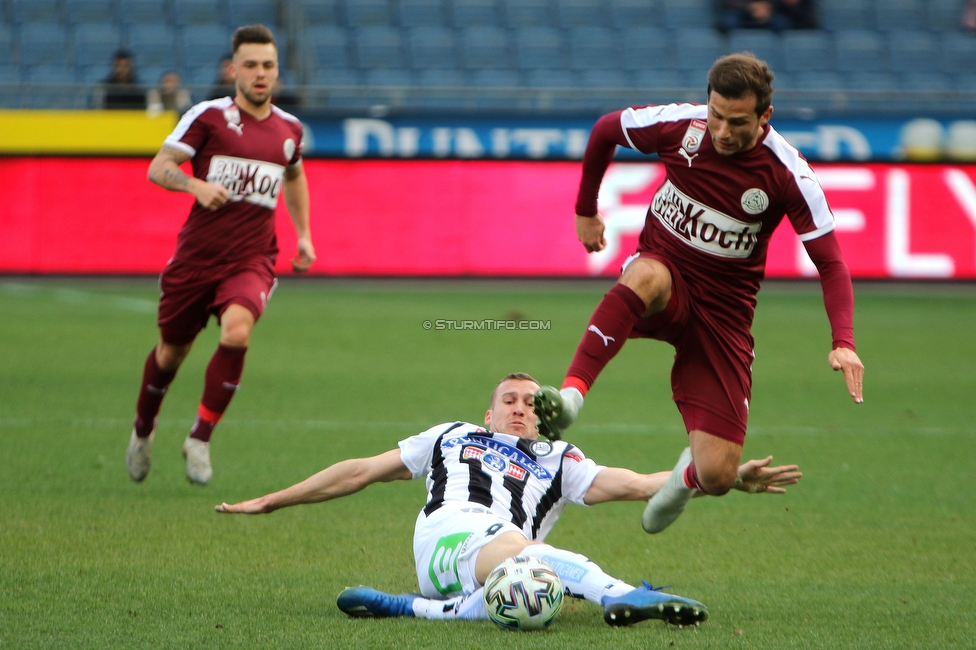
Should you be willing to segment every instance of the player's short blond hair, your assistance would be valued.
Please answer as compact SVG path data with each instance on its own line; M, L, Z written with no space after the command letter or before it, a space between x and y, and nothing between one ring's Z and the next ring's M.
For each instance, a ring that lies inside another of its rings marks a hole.
M739 99L749 95L756 97L756 115L763 115L770 105L773 92L772 82L775 76L766 63L750 52L742 52L724 56L718 59L708 72L708 91L709 97L713 90L724 98Z
M498 383L492 392L489 407L494 406L494 401L497 395L498 389L505 381L513 380L530 381L538 385L539 385L539 382L527 373L521 372L516 372L508 375L498 382Z

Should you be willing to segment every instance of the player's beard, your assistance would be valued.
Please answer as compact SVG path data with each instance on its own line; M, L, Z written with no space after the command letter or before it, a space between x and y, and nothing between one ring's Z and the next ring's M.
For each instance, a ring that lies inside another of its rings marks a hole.
M270 92L266 94L260 98L254 96L251 92L245 91L241 88L241 94L253 105L258 106L262 106L271 100L271 96Z

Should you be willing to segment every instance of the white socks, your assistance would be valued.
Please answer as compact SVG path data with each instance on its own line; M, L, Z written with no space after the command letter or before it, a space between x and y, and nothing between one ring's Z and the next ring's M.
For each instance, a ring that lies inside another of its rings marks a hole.
M562 582L567 594L579 598L583 598L599 605L605 595L618 596L631 591L634 587L607 574L597 565L583 555L553 547L547 544L535 544L525 548L522 554L538 558L549 564L556 572Z

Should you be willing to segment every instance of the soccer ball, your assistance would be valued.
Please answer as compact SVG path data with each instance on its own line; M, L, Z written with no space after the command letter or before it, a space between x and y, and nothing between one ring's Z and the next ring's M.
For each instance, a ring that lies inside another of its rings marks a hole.
M545 562L536 558L522 555L510 558L499 564L489 575L484 586L484 598L489 618L502 628L513 630L537 630L547 628L556 618L563 604L563 586L556 572Z

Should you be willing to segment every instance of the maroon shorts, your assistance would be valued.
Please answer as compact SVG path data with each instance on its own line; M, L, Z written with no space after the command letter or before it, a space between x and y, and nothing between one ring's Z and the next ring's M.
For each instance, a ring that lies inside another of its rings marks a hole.
M665 310L649 318L640 318L631 333L630 338L651 338L671 343L676 351L671 377L673 398L683 418L687 431L699 430L742 445L745 438L751 392L751 368L754 357L752 336L746 323L730 323L699 307L689 290L687 282L668 260L660 256L642 251L641 256L657 260L667 266L672 276L671 298Z
M211 315L216 316L219 322L221 313L231 304L241 305L249 310L257 321L263 312L277 284L270 258L263 256L256 256L239 262L207 267L194 266L171 260L160 276L161 295L158 316L158 323L163 341L176 345L184 345L192 342L198 334L206 325Z

